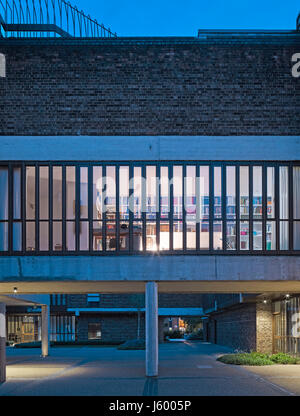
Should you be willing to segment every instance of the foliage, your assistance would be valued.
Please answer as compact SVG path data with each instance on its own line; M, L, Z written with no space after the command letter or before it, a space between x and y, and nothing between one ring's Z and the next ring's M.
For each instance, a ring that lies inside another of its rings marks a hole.
M243 353L227 354L220 357L217 360L226 364L241 365L258 366L278 364L296 364L300 362L300 359L291 356L287 354L282 353L272 354L266 354L255 352L249 353Z
M281 364L296 364L300 362L300 358L290 356L290 355L283 353L278 353L270 356L270 358L274 363Z
M190 333L190 332L194 332L200 330L202 330L203 326L203 322L201 318L196 317L193 317L189 318L185 318L184 321L187 325L186 331Z

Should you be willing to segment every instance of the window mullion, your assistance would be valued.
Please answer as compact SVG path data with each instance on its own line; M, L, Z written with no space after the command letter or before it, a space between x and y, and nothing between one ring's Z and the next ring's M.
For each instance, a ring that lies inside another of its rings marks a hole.
M250 251L253 250L253 166L251 165L249 165L249 249Z

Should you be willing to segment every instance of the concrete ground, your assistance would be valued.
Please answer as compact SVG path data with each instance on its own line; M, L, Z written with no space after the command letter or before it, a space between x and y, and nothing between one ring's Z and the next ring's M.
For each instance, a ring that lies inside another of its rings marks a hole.
M120 351L113 347L57 347L50 350L50 356L46 358L40 358L40 349L19 349L7 348L7 382L0 386L0 395L5 396L21 395L26 396L52 395L56 396L65 395L83 396L87 395L120 396L126 395L141 396L171 395L176 396L190 395L197 396L239 396L243 395L266 396L277 396L300 395L300 366L244 367L227 365L216 361L216 357L231 350L207 343L192 342L160 344L159 353L160 361L158 377L146 379L145 374L145 351Z

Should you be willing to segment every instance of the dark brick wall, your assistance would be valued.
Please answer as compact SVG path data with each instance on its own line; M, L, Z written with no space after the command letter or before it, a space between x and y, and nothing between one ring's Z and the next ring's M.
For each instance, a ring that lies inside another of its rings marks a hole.
M103 308L136 308L145 306L145 298L144 294L100 294L100 302L94 303L87 303L87 295L74 295L67 295L67 307L72 308L100 307ZM159 307L202 307L202 294L181 294L176 293L172 294L158 294L158 303Z
M108 342L125 342L125 341L138 338L137 337L138 319L136 314L125 314L123 313L118 316L111 314L100 315L92 314L84 315L86 314L81 314L77 319L77 337L78 341L86 341L88 338L88 323L100 323L101 327L101 340ZM145 338L145 319L144 314L141 314L140 327L140 338ZM158 322L159 342L163 342L163 318L159 318Z
M256 303L250 303L248 304L241 304L241 306L226 310L219 313L214 313L206 322L204 326L205 330L205 339L210 342L230 347L238 350L247 351L256 350Z
M230 45L186 44L72 45L46 44L42 45L28 44L9 46L5 42L0 45L0 52L6 54L7 64L7 77L1 79L0 90L0 135L300 135L299 105L300 101L299 79L291 77L291 56L300 50L297 45L269 44Z

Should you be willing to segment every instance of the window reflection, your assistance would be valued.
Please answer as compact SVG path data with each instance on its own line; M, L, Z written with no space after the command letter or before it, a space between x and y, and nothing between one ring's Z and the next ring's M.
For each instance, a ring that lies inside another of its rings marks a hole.
M274 167L267 167L267 217L270 218L274 218L275 216L275 171Z
M254 166L253 169L253 218L257 219L262 218L262 167L260 166Z
M240 218L243 219L248 219L249 217L249 167L247 166L240 166L240 179L239 177L240 183Z
M268 221L266 224L266 250L275 250L276 248L276 225L275 221Z
M60 167L55 166L54 168L53 166L53 219L62 219L62 168Z
M157 251L156 234L156 223L154 222L147 222L146 227L146 250L151 251Z
M119 211L120 219L129 219L129 167L127 166L120 166L119 173Z
M161 167L160 170L160 204L161 218L168 218L169 214L169 176L168 167Z
M13 251L21 251L22 249L22 223L20 222L14 222L13 225Z
M81 167L80 170L80 217L83 218L87 218L88 216L88 168L86 167Z
M40 222L39 225L39 247L40 251L48 251L49 249L49 223L45 221L46 222Z
M0 222L0 251L7 251L8 249L8 223L6 222Z
M103 243L102 226L102 222L100 221L93 221L93 250L96 251L102 251L103 247Z
M103 184L102 181L102 167L98 166L94 166L93 169L93 219L102 219L103 206L102 191Z
M222 235L222 221L214 221L213 224L213 249L216 250L222 250L223 246Z
M262 222L253 222L253 250L262 250Z
M226 228L226 249L229 250L235 250L236 248L236 222L234 221L227 221Z
M8 168L6 168L0 167L0 220L8 220Z
M0 251L8 251L8 221L7 223L8 217L8 168L4 167L0 167L0 221L7 220L0 223Z
M133 250L136 251L142 251L143 249L143 240L142 235L143 237L143 231L142 222L136 221L134 221L133 224Z
M183 209L182 211L183 193L182 195L183 189L183 179L182 166L174 166L173 169L173 218L176 219L182 219L182 215Z
M45 220L49 219L49 168L46 166L44 166L39 168L39 217L41 220Z
M200 173L199 184L200 190L199 194L200 200L200 218L203 219L208 219L209 217L209 166L200 166Z
M138 219L142 217L142 168L140 167L134 167L134 182L133 186L134 210L134 218Z
M288 167L286 166L280 166L279 169L279 205L280 219L288 219L289 217L289 200L288 171Z
M201 221L200 224L200 250L209 250L209 222L207 221Z
M116 226L115 222L107 222L106 225L106 250L109 251L115 251L117 247L116 232Z
M221 167L214 167L214 217L217 218L221 218L222 214L222 201L221 197L222 191L222 179L221 175L222 175L221 171Z
M300 250L300 221L294 221L293 228L293 234L294 236L293 240L293 244L294 250Z
M21 168L18 167L13 169L13 219L17 220L22 218L21 217Z
M240 224L240 249L243 250L249 250L249 222L247 221L241 221Z
M35 223L33 222L26 222L26 250L29 251L34 251L35 249Z
M120 224L119 236L120 240L120 250L124 251L128 251L129 249L129 222L124 222L123 220Z
M160 224L160 250L169 250L170 233L169 226L169 222L161 221Z
M67 221L66 224L66 250L69 251L74 251L75 249L75 221Z
M69 219L74 219L75 217L75 211L76 207L75 200L75 167L73 166L67 166L66 169L66 218Z
M54 221L53 224L53 250L56 251L61 251L62 249L62 222Z
M280 250L288 250L289 248L289 223L286 221L280 221Z
M182 221L174 221L173 226L173 249L176 250L182 250L183 248L183 226Z
M187 166L186 168L185 189L185 201L186 219L189 220L195 220L196 218L196 167L194 166Z
M105 197L104 201L106 213L106 218L109 219L114 219L116 216L116 177L115 166L107 166L106 169L106 178Z
M85 251L89 249L89 225L88 221L80 221L80 237L79 241L80 249L81 250Z
M30 220L31 219L35 219L35 167L26 167L26 218Z
M186 247L188 250L191 249L196 249L196 223L191 221L188 221L186 224Z
M293 205L294 219L300 219L300 166L295 166L297 167L293 167Z
M227 166L226 171L226 215L228 219L235 219L236 217L236 208L235 210L236 202L236 176L235 174L236 170L235 166Z
M147 166L146 169L146 218L149 219L155 219L156 217L157 208L156 204L157 200L157 196L158 184L156 176L156 166Z

